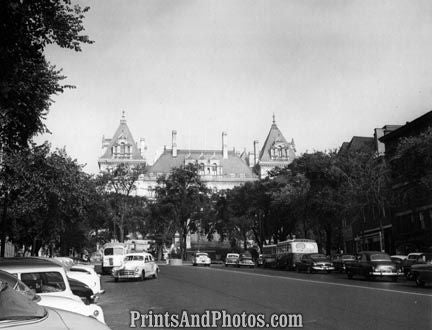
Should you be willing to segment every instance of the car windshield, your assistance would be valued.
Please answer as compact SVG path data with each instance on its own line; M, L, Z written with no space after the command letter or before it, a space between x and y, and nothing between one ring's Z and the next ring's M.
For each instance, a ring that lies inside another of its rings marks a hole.
M6 283L8 283L9 287L13 288L15 290L27 296L29 299L34 300L40 300L40 297L37 296L33 290L32 290L24 283L15 276L9 273L0 270L0 281L2 281Z
M409 259L413 259L413 260L417 259L419 255L417 254L413 255L409 255L408 258Z
M202 257L206 257L209 255L206 253L197 253L196 256L199 257L204 256Z
M228 253L227 258L237 258L240 256L237 254L229 254Z
M123 253L124 251L122 247L115 247L113 248L107 248L104 250L104 254L105 256L112 255L121 255L125 254Z
M343 255L342 258L342 260L353 260L356 258L352 255Z
M313 259L327 259L327 257L325 255L321 254L312 254L310 257Z
M373 261L391 261L391 259L389 255L380 253L376 253L378 254L371 254L370 256L370 260Z
M13 320L29 320L34 319L43 318L47 313L45 309L12 288L5 282L0 280L0 321Z
M140 261L144 260L144 257L140 255L135 255L131 256L126 256L124 259L124 261Z

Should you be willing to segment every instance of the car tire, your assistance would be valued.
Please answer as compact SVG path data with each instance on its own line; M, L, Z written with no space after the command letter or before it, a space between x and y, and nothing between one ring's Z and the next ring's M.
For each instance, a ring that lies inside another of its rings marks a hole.
M226 265L225 263L225 267L228 267L227 263Z
M153 276L154 279L158 279L159 268L158 270L157 268Z
M114 280L116 282L120 281L119 280L119 278L115 277Z
M197 264L195 263L191 264L194 266L197 266Z
M143 270L140 276L140 281L144 281L145 277L145 271Z

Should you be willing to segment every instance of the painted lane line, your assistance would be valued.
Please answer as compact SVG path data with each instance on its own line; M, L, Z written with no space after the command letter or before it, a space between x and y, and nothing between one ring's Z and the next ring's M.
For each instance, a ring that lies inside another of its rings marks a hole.
M398 290L387 289L381 288L369 287L357 285L339 283L329 282L314 280L303 279L273 275L264 274L260 274L231 270L225 270L213 268L201 268L210 271L215 271L226 272L226 271L234 273L247 275L252 276L283 279L288 280L303 282L318 284L324 284L343 287L347 287L364 289L394 293L399 293L411 295L431 297L432 299L432 294L428 294L411 292Z

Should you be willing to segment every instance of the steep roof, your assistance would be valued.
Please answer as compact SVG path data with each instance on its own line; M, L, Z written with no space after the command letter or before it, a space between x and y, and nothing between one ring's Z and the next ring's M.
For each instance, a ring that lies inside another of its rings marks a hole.
M259 161L272 161L271 157L270 150L274 143L277 142L285 144L290 145L285 138L282 133L277 126L275 122L274 115L273 118L273 122L271 126L270 130L264 143L259 156Z
M104 154L100 158L100 160L109 159L113 159L112 147L117 144L117 141L122 137L126 140L126 144L132 146L132 160L141 160L143 159L135 141L123 115L119 125L113 137L109 142L108 146L106 148Z
M251 169L235 152L231 151L228 152L228 158L224 160L222 150L185 150L177 149L177 157L172 157L172 149L165 149L161 156L160 156L149 170L149 173L158 174L162 173L167 175L171 170L173 168L183 166L185 163L185 159L201 160L218 161L223 170L223 176L228 176L233 175L237 176L244 175L244 177L255 177Z

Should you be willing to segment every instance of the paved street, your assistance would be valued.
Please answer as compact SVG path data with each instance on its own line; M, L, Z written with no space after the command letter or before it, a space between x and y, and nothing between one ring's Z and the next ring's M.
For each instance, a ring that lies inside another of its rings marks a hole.
M271 313L302 313L304 329L429 329L432 324L432 288L417 288L413 282L402 281L395 283L380 280L369 282L360 279L348 280L344 274L307 274L267 269L248 269L226 268L221 265L213 265L209 268L200 268L189 266L172 266L160 265L161 272L158 280L135 281L115 283L110 276L103 276L103 284L106 292L101 299L101 305L104 311L107 324L113 329L129 329L129 310L138 310L144 313L151 309L154 313L163 312L180 312L184 310L191 312L203 312L208 309L213 310L225 310L230 313L265 313L269 318Z

